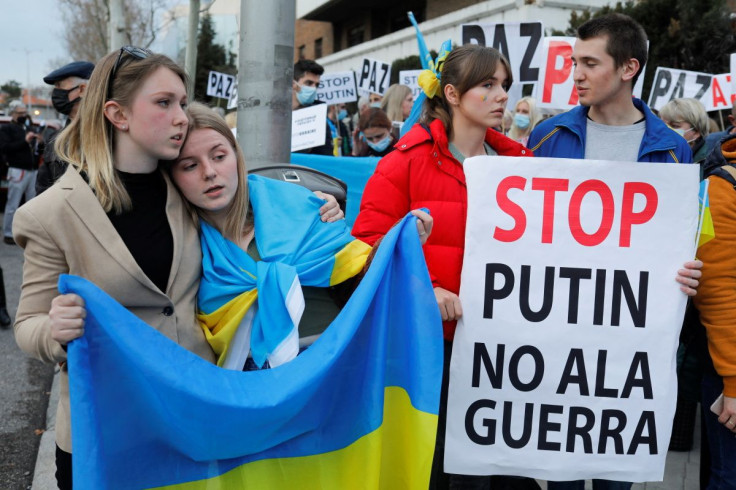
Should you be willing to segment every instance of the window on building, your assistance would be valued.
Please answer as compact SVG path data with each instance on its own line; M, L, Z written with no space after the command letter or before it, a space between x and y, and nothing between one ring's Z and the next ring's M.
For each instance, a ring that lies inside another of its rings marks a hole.
M323 55L323 38L320 38L315 40L314 45L314 58L317 59L322 57Z
M298 47L298 58L301 60L306 59L306 53L305 55L306 46L304 45L302 45Z
M351 47L360 44L364 42L365 29L365 25L359 25L348 29L347 36L347 43L348 47Z

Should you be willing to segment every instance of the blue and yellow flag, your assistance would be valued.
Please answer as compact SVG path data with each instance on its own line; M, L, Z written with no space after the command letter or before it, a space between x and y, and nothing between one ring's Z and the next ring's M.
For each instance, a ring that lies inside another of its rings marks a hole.
M199 318L209 342L218 357L218 366L241 369L249 352L259 367L268 359L271 366L277 366L294 358L299 350L298 323L305 306L301 286L329 287L340 283L362 271L371 247L352 237L344 220L326 224L320 220L319 209L325 202L303 187L251 174L248 178L248 189L255 227L255 241L261 261L256 262L236 244L225 238L214 228L205 222L201 222L202 275L198 298Z
M81 294L87 306L86 335L68 345L71 404L74 484L76 489L130 489L153 488L178 489L284 488L327 489L427 489L435 441L443 353L441 321L417 234L414 217L407 217L385 236L363 280L344 309L317 341L294 360L271 370L243 372L222 369L190 353L135 317L101 290L82 278L62 275L59 282L60 292Z
M699 197L699 231L697 239L697 248L715 238L715 231L709 204L708 186L709 182L707 178L700 182Z

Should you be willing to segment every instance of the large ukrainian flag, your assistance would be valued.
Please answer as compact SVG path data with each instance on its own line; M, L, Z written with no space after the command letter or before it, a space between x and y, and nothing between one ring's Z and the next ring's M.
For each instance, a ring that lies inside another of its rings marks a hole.
M85 335L68 346L72 416L74 488L261 489L313 488L318 489L427 489L434 447L442 365L441 322L416 231L415 218L407 217L384 238L365 277L345 308L318 340L295 360L273 369L250 372L227 371L200 359L152 329L86 280L71 276L60 277L59 291L77 293L85 299L88 313Z

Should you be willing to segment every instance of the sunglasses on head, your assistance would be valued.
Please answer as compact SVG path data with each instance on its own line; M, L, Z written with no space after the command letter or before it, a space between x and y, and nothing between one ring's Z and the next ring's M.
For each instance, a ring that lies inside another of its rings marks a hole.
M134 46L128 45L121 47L117 58L112 70L108 81L107 94L107 99L111 99L112 85L117 72L122 63L124 54L127 54L136 59L141 60L153 55L153 53L147 49Z

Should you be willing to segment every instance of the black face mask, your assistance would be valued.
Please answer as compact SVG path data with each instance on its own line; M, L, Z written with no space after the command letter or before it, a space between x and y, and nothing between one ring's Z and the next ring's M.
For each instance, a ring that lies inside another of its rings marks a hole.
M25 125L28 118L26 115L17 117L16 122L21 125Z
M67 115L71 113L73 106L80 100L80 96L70 101L68 97L68 94L79 87L79 85L66 90L59 88L54 88L51 95L52 103L55 110L62 114Z

